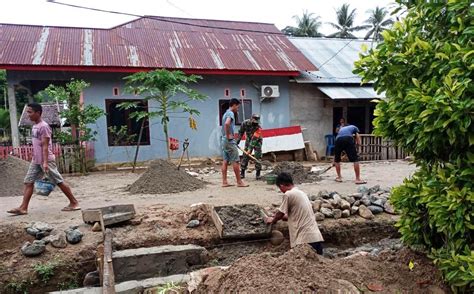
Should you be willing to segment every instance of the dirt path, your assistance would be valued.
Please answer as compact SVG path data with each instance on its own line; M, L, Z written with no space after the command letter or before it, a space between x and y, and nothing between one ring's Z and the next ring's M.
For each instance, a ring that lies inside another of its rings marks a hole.
M138 212L152 205L164 205L176 208L184 208L194 203L203 202L215 205L254 204L268 206L281 200L281 195L276 186L268 185L262 181L255 181L252 174L248 174L247 181L250 185L249 189L233 187L224 188L220 187L220 173L202 177L209 183L205 188L194 191L171 194L152 195L148 194L131 194L125 190L129 186L141 175L128 172L100 173L94 173L87 176L69 177L65 180L70 183L75 196L79 199L82 209L124 203L134 203ZM22 197L1 197L0 221L5 224L10 223L28 222L40 220L65 226L70 225L77 225L82 223L82 217L80 212L60 212L61 208L67 204L67 200L57 188L49 197L34 196L30 204L29 215L11 217L5 211L20 204ZM401 183L405 177L409 176L415 171L415 167L404 161L393 161L391 162L373 162L361 164L362 177L368 181L367 186L379 185L383 187L390 187ZM354 176L351 164L342 164L344 181L340 183L334 182L335 172L333 168L322 176L322 180L318 182L301 184L300 188L309 194L317 194L320 190L337 191L342 194L355 193L358 187L353 183ZM235 180L233 176L229 175L231 181Z

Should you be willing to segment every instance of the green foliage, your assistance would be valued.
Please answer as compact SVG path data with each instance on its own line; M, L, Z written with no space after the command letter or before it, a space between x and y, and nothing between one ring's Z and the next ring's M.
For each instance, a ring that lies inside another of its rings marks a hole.
M130 145L137 141L136 140L137 134L129 135L128 127L125 125L119 127L117 126L112 126L108 127L108 130L112 138L112 145L115 146L126 145Z
M29 293L28 289L32 286L32 282L29 280L22 280L20 281L13 281L8 283L5 288L5 293L9 294L10 293L15 294L19 294L19 293L23 294L27 294Z
M328 23L338 31L336 32L327 36L327 37L344 38L351 38L355 39L357 37L352 32L358 31L369 28L369 26L354 26L354 22L356 14L356 9L350 9L350 5L346 3L337 9L336 10L337 23Z
M196 82L202 77L194 75L187 75L180 71L170 71L162 69L148 72L139 72L129 76L125 77L127 87L126 92L141 96L146 100L153 100L158 103L157 111L136 111L132 114L132 118L138 121L155 117L160 117L167 143L169 141L168 124L172 114L183 113L187 113L191 116L200 114L198 110L187 104L191 101L203 101L208 97L187 86ZM121 107L125 109L140 109L137 103L129 102L131 103L122 103ZM171 156L169 148L167 148L168 156L168 160Z
M287 26L281 31L287 35L302 37L319 37L323 35L318 31L321 25L320 16L314 16L314 13L308 13L308 11L303 11L302 18L296 15L292 17L297 21L297 27Z
M183 287L179 286L181 285L174 284L174 282L170 282L165 285L158 287L155 289L157 294L167 294L178 293L182 293Z
M43 263L39 263L33 266L34 269L40 280L45 284L54 276L54 271L58 264L55 260L50 262Z
M382 36L381 32L386 29L393 24L393 20L386 17L389 13L386 8L381 7L381 8L377 6L375 9L368 11L370 15L368 19L364 22L369 25L370 29L364 38L366 40L371 37L373 37L374 41L378 41L382 40Z
M58 287L60 291L65 290L75 289L80 287L77 281L73 280L68 280L70 281L62 282L58 283Z
M7 94L7 86L6 71L4 70L0 70L0 101L2 101L3 103L4 98Z
M10 126L10 118L9 111L5 109L1 108L0 109L0 129L4 130L0 133L4 136L9 132Z
M356 63L354 72L362 76L364 82L374 81L374 87L378 93L385 92L387 98L379 101L375 113L375 134L394 140L397 144L413 155L419 170L399 187L393 190L391 200L402 216L398 224L403 240L408 244L424 247L441 270L454 291L465 292L474 289L474 193L473 189L474 169L474 87L472 81L472 71L474 67L474 9L469 0L451 1L398 1L407 7L407 16L400 22L396 22L392 28L382 32L384 41L364 55Z
M64 86L49 85L39 96L46 97L53 97L56 101L65 102L68 108L60 113L61 117L65 119L71 125L70 129L57 133L59 142L63 144L74 144L75 148L75 158L76 164L79 168L80 172L84 174L88 171L88 163L85 154L85 142L96 140L95 139L97 132L92 130L88 125L95 123L97 119L104 115L104 111L97 106L89 105L84 106L80 100L81 94L90 84L84 81L73 79Z

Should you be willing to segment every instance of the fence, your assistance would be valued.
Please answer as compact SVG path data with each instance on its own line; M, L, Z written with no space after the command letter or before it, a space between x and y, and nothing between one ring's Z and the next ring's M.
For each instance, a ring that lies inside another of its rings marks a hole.
M360 160L381 160L400 159L404 159L407 155L402 148L395 146L394 141L384 139L380 137L369 134L361 134L361 145L359 151L359 156Z
M78 157L75 151L75 146L71 145L61 145L56 143L52 145L52 151L56 158L56 162L59 170L62 173L74 173L79 171L79 169L76 158ZM30 144L18 147L6 146L0 146L0 159L5 159L8 155L12 155L20 158L26 161L31 161L33 153L33 148ZM87 162L92 162L94 159L94 148L92 143L87 143L84 145L85 149L85 157Z

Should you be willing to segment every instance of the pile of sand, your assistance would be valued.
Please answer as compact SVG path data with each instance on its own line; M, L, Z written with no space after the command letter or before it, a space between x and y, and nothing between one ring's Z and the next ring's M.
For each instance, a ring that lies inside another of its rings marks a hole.
M411 293L423 290L419 287L427 287L431 284L443 287L439 273L431 262L424 256L413 252L407 249L391 252L385 252L376 257L358 255L343 259L328 259L317 255L311 247L304 245L291 250L280 256L275 256L271 253L264 253L246 256L238 260L228 269L210 276L199 286L198 293L221 293L247 291L254 293L322 293L337 290L343 290L337 280L343 280L343 284L366 290L369 288L382 287L381 293L394 293L398 292ZM407 267L410 261L414 262L415 266L412 271Z
M134 194L163 194L197 190L204 187L206 183L191 176L183 170L178 170L176 165L164 160L157 160L152 162L149 169L137 180L129 187L129 191Z
M309 173L309 170L305 169L301 163L295 162L285 161L277 164L273 169L271 173L277 175L282 172L285 172L291 174L293 178L295 184L307 183L315 181L319 179L318 177Z
M29 166L29 162L23 160L15 157L10 156L4 160L0 159L0 197L19 196L23 195L24 183L24 179L27 172Z

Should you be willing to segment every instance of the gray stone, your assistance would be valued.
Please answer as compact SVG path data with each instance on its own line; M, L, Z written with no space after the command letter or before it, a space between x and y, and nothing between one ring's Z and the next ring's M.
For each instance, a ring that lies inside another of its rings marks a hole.
M67 247L67 243L65 234L61 233L56 235L55 235L50 239L50 243L52 247L57 248L65 248Z
M369 195L368 198L369 199L371 203L373 203L379 199L379 197L375 195Z
M369 193L369 189L365 186L362 186L358 187L357 191L363 195L367 195ZM356 194L353 194L354 198L355 197L354 195Z
M324 214L320 212L316 212L315 215L316 222L317 221L323 221L325 219L325 215Z
M371 205L367 207L373 214L378 214L383 212L384 211L382 207L374 205Z
M83 233L77 229L70 229L72 228L65 230L66 236L66 240L71 244L75 244L79 243L82 239L83 235Z
M342 211L339 209L334 209L333 212L333 217L336 219L338 219L342 217Z
M342 198L339 194L333 194L333 196L332 196L335 201L339 202L343 199Z
M26 232L30 235L34 237L36 237L36 233L37 235L40 231L36 229L31 227L27 227L26 230Z
M351 207L351 214L354 215L358 212L359 208L359 207L354 205L354 206Z
M383 202L383 200L379 198L380 199L378 199L371 203L374 204L372 205L378 206L383 208L384 207Z
M363 194L359 192L360 193L355 193L351 195L349 195L357 200L362 198L363 196Z
M329 218L333 217L333 212L332 210L328 208L322 207L321 210L321 214L322 212L325 217L329 217Z
M353 197L347 197L346 199L352 206L356 201L357 200Z
M341 200L340 207L342 210L346 210L350 209L351 205L348 201L344 200Z
M53 228L50 224L43 222L34 222L31 224L27 226L30 227L39 231L43 231L50 232L54 229Z
M190 220L187 225L186 227L189 228L194 228L199 226L200 224L199 220Z
M334 199L330 199L329 202L333 208L339 208L340 206L340 202Z
M364 196L360 201L363 205L367 206L371 205L371 202L367 196Z
M342 211L342 217L345 218L350 217L351 213L349 209L346 209Z
M370 194L372 194L377 193L380 189L380 185L376 185L368 189Z
M27 242L21 247L21 251L24 256L31 257L37 256L41 254L45 251L46 245L45 241L40 240L36 240L32 242L34 243Z
M322 206L322 202L321 200L317 200L312 203L313 211L314 212L319 212Z
M389 202L391 201L387 201L384 205L383 207L386 213L392 214L396 214L395 210L391 203Z
M324 202L321 204L321 208L326 208L331 209L334 207L328 202Z
M40 231L36 234L35 238L38 240L40 240L47 236L48 233L49 235L49 232Z
M353 204L353 206L360 206L361 202L360 200L356 200Z
M366 219L373 219L374 217L373 213L364 205L361 205L359 208L358 212L360 216Z
M325 190L323 190L319 192L318 195L318 196L323 198L324 199L329 199L330 197L329 193Z

